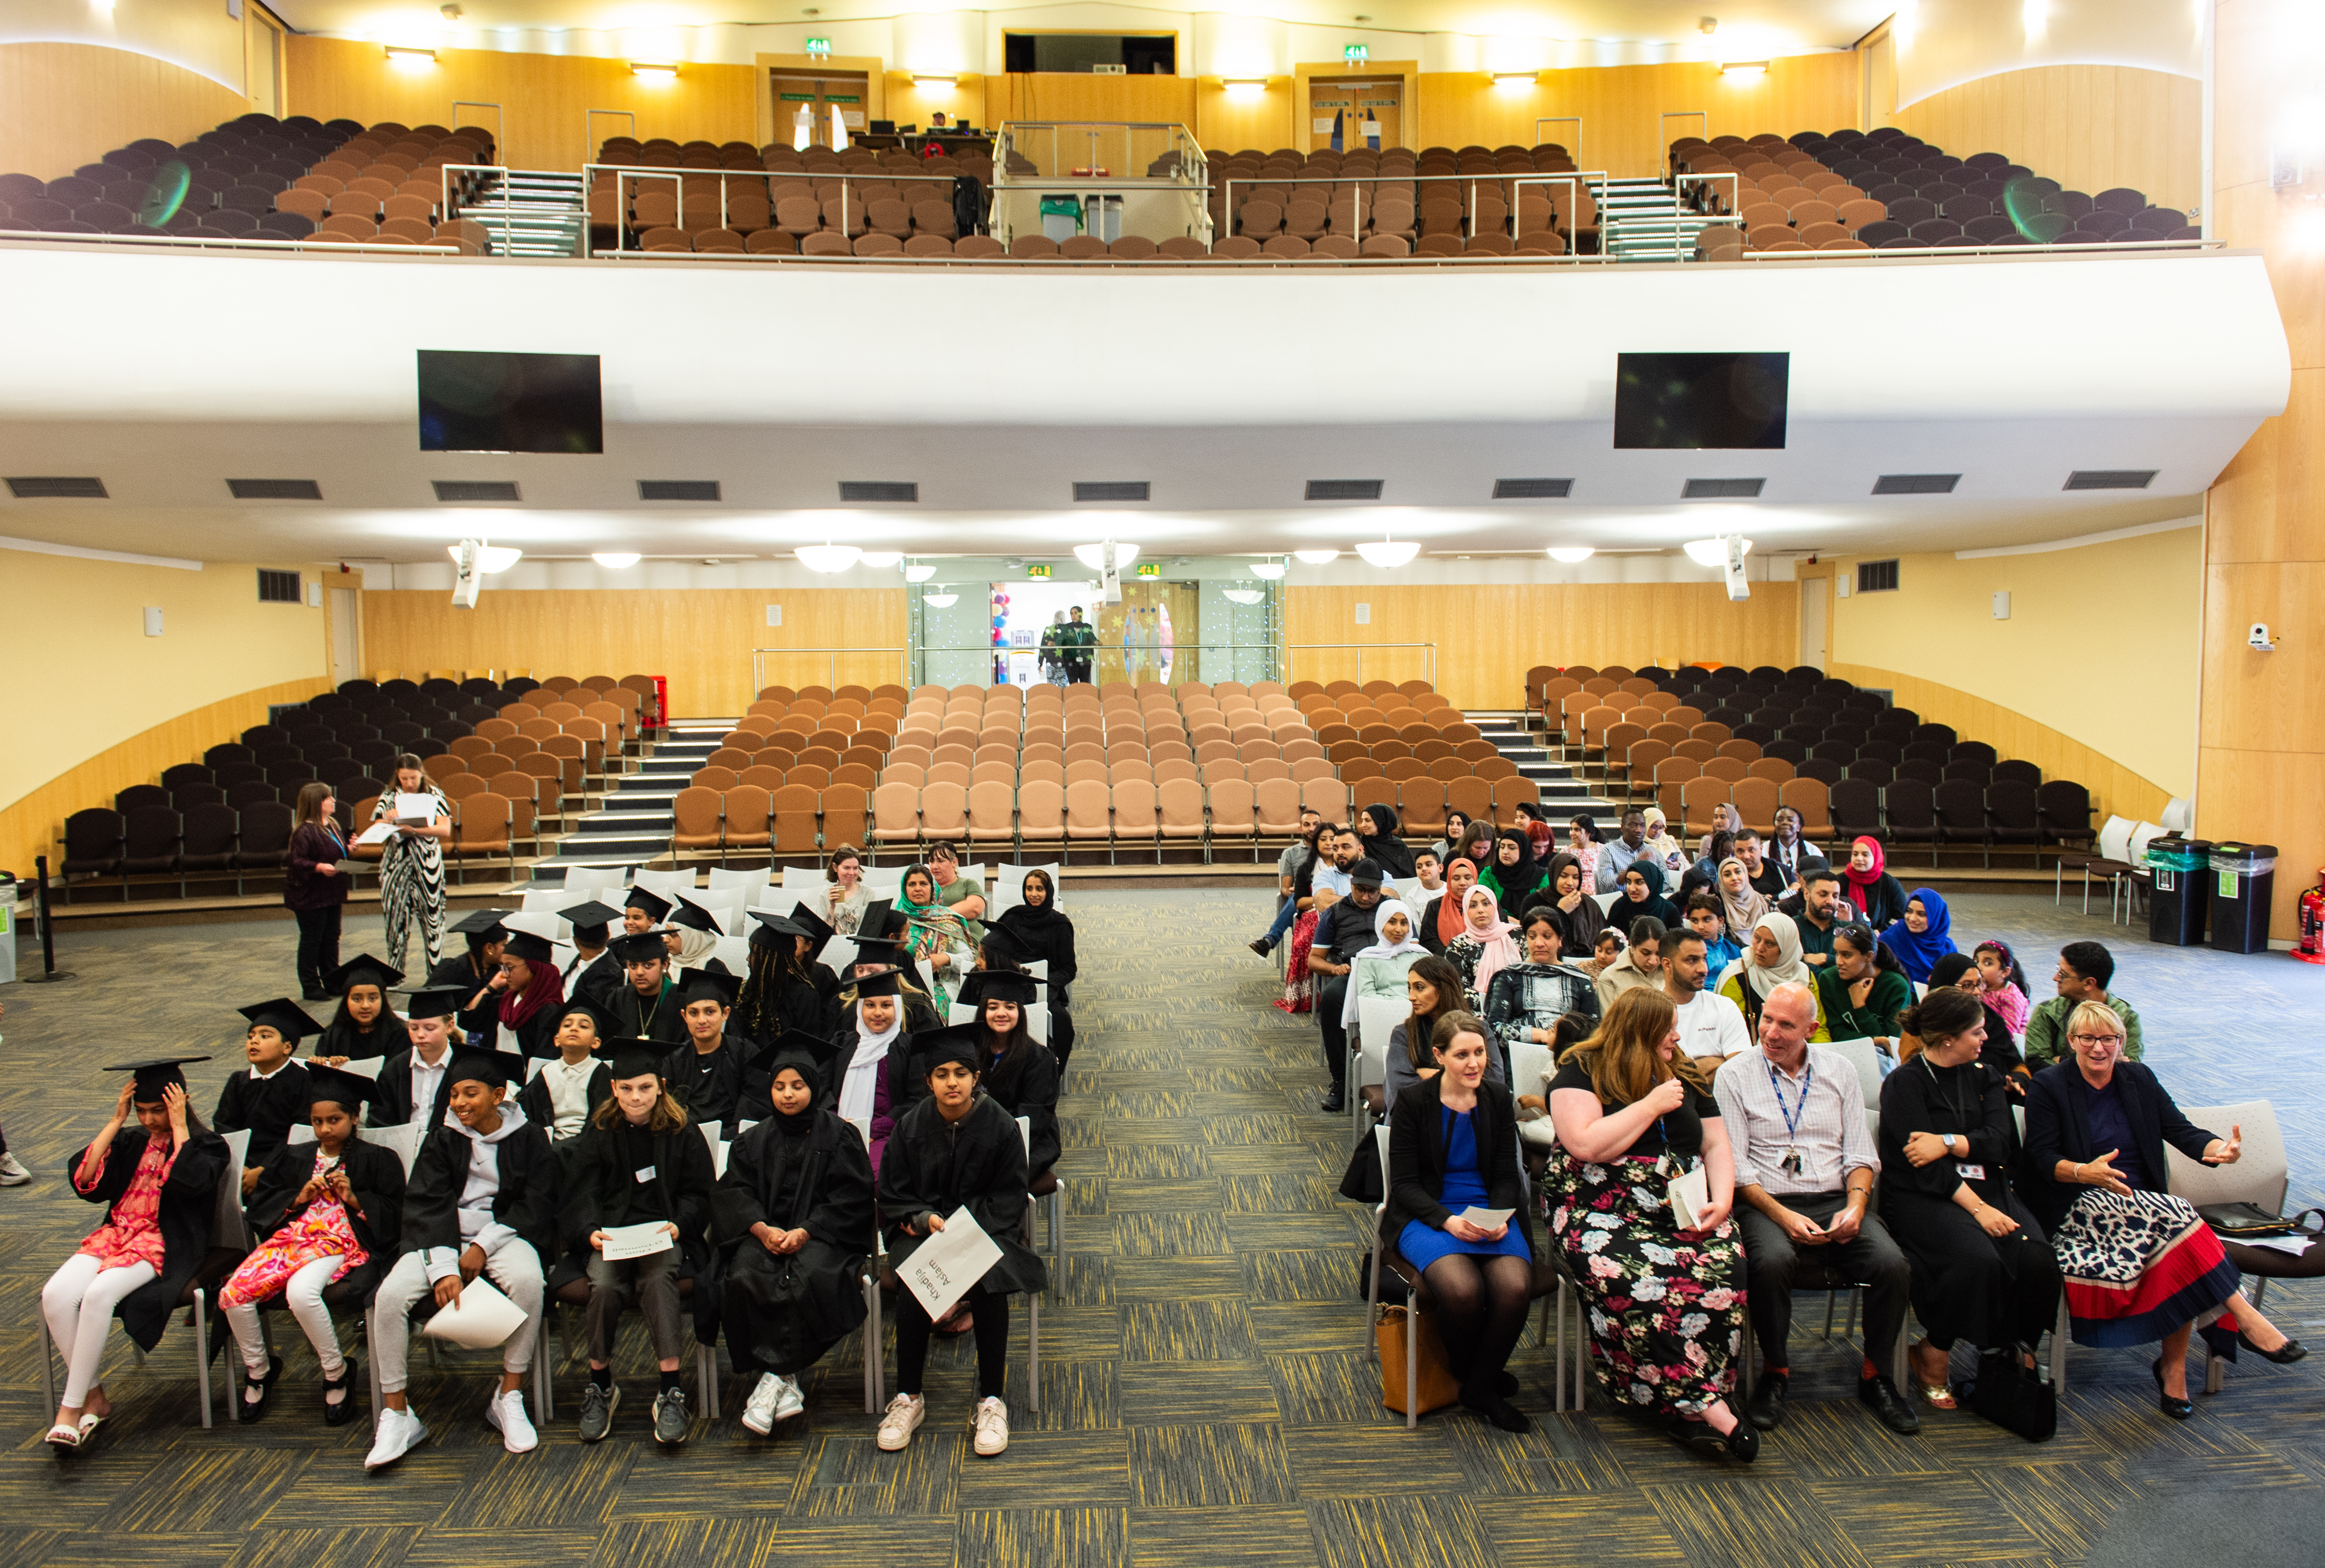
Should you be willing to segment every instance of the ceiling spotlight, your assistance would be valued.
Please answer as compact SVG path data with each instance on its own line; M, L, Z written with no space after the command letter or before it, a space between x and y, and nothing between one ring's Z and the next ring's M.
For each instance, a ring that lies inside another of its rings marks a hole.
M479 543L476 557L476 571L481 574L490 575L505 571L515 564L523 553L520 549L513 547L497 547ZM456 543L448 546L448 554L457 563L460 559L461 545Z
M1592 547L1574 546L1554 546L1549 548L1547 553L1551 559L1564 563L1579 563L1590 558L1596 552Z
M879 570L885 570L897 566L903 560L903 552L892 551L861 552L858 564Z
M932 578L936 568L931 564L924 562L915 562L905 566L903 574L909 582L919 583L927 581Z
M1114 555L1114 569L1118 571L1126 570L1138 556L1139 547L1135 543L1107 543L1076 545L1073 552L1076 557L1085 567L1094 571L1103 571L1105 567L1104 552L1110 543Z
M855 564L862 553L857 547L838 545L828 543L819 545L803 545L796 548L795 554L800 562L810 570L823 573L834 573L844 571Z
M959 596L950 590L933 593L923 593L922 599L926 606L936 608L949 608L957 603ZM949 588L949 585L938 585L941 588Z
M1313 565L1326 564L1337 559L1340 552L1335 549L1306 549L1294 552L1295 557L1304 563Z
M1725 540L1716 538L1687 542L1682 548L1690 558L1699 564L1709 567L1718 567L1725 565L1727 555L1727 544ZM1748 555L1752 546L1750 539L1738 540L1741 553Z
M1264 597L1264 591L1255 589L1232 588L1223 590L1224 596L1232 602L1241 605L1249 606L1260 603Z
M613 570L624 570L636 565L642 557L638 552L593 552L591 559L601 567Z
M1364 560L1375 567L1392 570L1400 568L1412 561L1420 550L1419 542L1385 539L1377 542L1368 541L1359 543L1355 548Z
M1281 580L1286 573L1286 565L1279 561L1269 561L1253 563L1249 569L1254 576L1269 580Z

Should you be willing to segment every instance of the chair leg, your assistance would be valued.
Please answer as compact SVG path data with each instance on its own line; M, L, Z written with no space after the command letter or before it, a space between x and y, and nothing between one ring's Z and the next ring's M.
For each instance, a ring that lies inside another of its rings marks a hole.
M712 1422L719 1419L719 1381L715 1347L698 1341L696 1360L699 1393L707 1415Z
M208 1351L209 1327L206 1312L206 1292L199 1287L193 1292L192 1311L201 1424L206 1430L213 1426L212 1388Z
M58 1392L53 1375L51 1347L45 1317L36 1303L34 1312L39 1326L38 1330L41 1351L43 1398L45 1409L52 1415L58 1404Z
M375 1422L384 1406L384 1393L381 1384L376 1357L374 1352L375 1323L373 1309L367 1307L364 1313L362 1327L364 1358L367 1374L371 1410Z
M2225 1370L2227 1364L2225 1359L2208 1351L2205 1369L2204 1391L2208 1394L2218 1394L2225 1385Z
M1028 1388L1028 1406L1031 1410L1038 1412L1040 1408L1040 1362L1039 1359L1040 1294L1034 1293L1030 1295Z
M536 1334L533 1369L535 1386L535 1402L543 1425L554 1418L553 1383L548 1352L547 1334Z
M1379 1293L1381 1268L1381 1251L1376 1225L1375 1242L1368 1272L1368 1292L1366 1327L1368 1359L1378 1361L1378 1341L1375 1327L1379 1318Z
M868 1271L862 1278L868 1313L862 1327L862 1352L864 1363L865 1406L866 1415L876 1415L880 1409L881 1378L885 1352L881 1324L881 1304L876 1275Z
M2064 1396L2067 1386L2066 1369L2068 1344L2070 1337L2070 1328L2069 1312L2062 1294L2052 1332L2051 1360L2051 1374L2055 1396Z
M1409 1297L1405 1327L1406 1391L1407 1403L1405 1425L1409 1431L1417 1428L1418 1383L1417 1348L1418 1339L1418 1303L1416 1297Z

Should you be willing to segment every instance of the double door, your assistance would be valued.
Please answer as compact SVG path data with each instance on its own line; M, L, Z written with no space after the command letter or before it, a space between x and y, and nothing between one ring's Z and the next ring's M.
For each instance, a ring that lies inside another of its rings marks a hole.
M1401 146L1402 79L1311 78L1307 146L1310 151L1335 148L1346 152Z

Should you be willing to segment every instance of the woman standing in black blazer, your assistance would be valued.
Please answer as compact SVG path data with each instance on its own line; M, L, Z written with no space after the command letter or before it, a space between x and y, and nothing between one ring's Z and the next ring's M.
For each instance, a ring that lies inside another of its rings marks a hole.
M2086 1002L2073 1010L2066 1026L2073 1059L2056 1062L2033 1078L2028 1094L2024 1187L2028 1202L2054 1239L2076 1343L2120 1347L2161 1340L2161 1354L2153 1369L2163 1413L2181 1420L2193 1412L2186 1389L2185 1355L2195 1326L2225 1318L2244 1344L2272 1361L2289 1362L2306 1354L2241 1297L2237 1267L2188 1201L2169 1194L2165 1144L2206 1164L2233 1164L2240 1157L2240 1128L2223 1138L2191 1124L2149 1068L2119 1058L2126 1032L2120 1016L2102 1003Z
M1506 1432L1526 1432L1531 1421L1506 1400L1518 1386L1505 1367L1523 1331L1530 1300L1534 1253L1517 1152L1514 1105L1506 1088L1485 1081L1490 1051L1486 1025L1473 1015L1455 1011L1438 1020L1431 1049L1440 1072L1403 1090L1391 1122L1389 1190L1382 1232L1420 1270L1434 1297L1450 1367L1460 1384L1460 1402ZM1490 1229L1468 1221L1462 1213L1472 1207L1515 1211L1510 1219Z

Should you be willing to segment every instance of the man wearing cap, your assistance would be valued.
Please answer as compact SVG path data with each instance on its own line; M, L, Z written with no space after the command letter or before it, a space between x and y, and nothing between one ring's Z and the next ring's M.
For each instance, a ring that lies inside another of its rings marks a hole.
M626 933L611 943L611 951L625 968L625 980L607 1011L612 1015L616 1036L649 1038L675 1045L688 1037L673 987L667 974L669 954L662 931L652 929L643 932Z
M625 979L622 964L609 951L609 924L624 918L624 913L591 899L556 913L569 923L576 955L562 971L566 997L586 997L602 1008L610 1001Z
M742 1091L746 1059L756 1053L752 1044L728 1035L725 1027L741 982L715 959L709 967L689 974L676 997L689 1040L663 1059L663 1072L672 1092L696 1122L715 1121L731 1131Z
M1372 923L1383 895L1383 873L1378 862L1362 858L1348 867L1349 890L1348 896L1333 904L1320 918L1308 959L1310 970L1321 977L1316 1004L1331 1089L1321 1109L1329 1113L1345 1109L1347 1036L1340 1019L1355 954L1379 939Z
M439 987L411 993L405 1020L411 1050L385 1060L375 1081L371 1105L371 1120L377 1126L399 1125L420 1119L431 1127L441 1124L448 1111L449 1085L447 1077L457 1011L465 996L462 987Z
M509 932L503 922L505 911L486 909L472 912L449 928L465 938L466 951L447 958L429 974L430 986L463 988L465 997L458 1015L459 1028L467 1041L488 1045L496 1037L499 997L490 983L501 974L501 959Z
M544 1310L545 1278L541 1260L552 1243L559 1196L556 1161L545 1135L505 1099L512 1072L523 1074L522 1059L472 1050L458 1056L449 1069L451 1122L433 1127L421 1141L407 1187L401 1234L402 1254L379 1288L373 1314L373 1352L383 1403L366 1471L394 1462L426 1436L426 1427L410 1408L406 1389L411 1313L431 1296L436 1310L458 1304L463 1288L483 1276L524 1313L524 1321L502 1344L504 1374L484 1413L511 1454L531 1452L539 1441L524 1408L522 1387L533 1359Z
M245 1196L255 1188L259 1174L272 1155L283 1146L291 1127L306 1120L310 1082L306 1070L294 1060L297 1042L321 1031L292 1000L278 998L238 1009L249 1022L244 1049L248 1067L231 1075L222 1090L213 1117L215 1129L221 1134L247 1130L250 1135L240 1183Z

